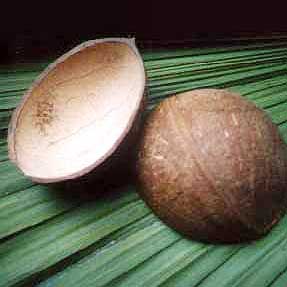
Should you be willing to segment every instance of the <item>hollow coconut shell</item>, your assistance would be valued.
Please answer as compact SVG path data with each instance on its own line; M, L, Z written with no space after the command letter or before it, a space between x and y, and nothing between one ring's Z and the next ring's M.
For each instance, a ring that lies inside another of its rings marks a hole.
M257 239L268 232L278 221L286 211L287 203L287 148L281 137L275 124L273 124L267 114L239 95L225 90L207 89L202 89L179 94L163 101L150 115L145 124L138 154L137 169L141 195L151 209L168 225L184 235L196 240L214 243L233 243Z
M145 101L146 91L145 87L146 79L143 61L133 39L119 38L108 38L88 41L76 47L62 56L46 68L42 74L35 80L31 87L25 94L21 102L14 112L9 126L8 139L9 157L22 172L36 182L43 183L55 183L101 177L103 173L115 170L122 171L124 167L119 169L118 165L128 165L137 136Z

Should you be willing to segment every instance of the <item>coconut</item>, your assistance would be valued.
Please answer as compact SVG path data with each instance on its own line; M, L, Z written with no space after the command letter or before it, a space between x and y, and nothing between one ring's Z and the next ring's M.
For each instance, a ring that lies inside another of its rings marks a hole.
M110 38L88 41L76 47L62 56L48 67L35 81L26 93L13 115L10 123L8 141L10 158L23 173L34 181L42 183L51 183L74 179L92 173L98 173L102 166L110 165L120 157L124 157L123 152L127 152L136 132L141 110L144 102L145 76L143 61L136 47L133 39Z
M145 124L139 150L137 163L138 177L140 185L140 194L147 204L159 217L164 222L184 235L197 240L214 243L233 243L252 240L259 238L268 232L278 221L286 211L287 201L287 148L280 135L276 126L269 118L266 113L239 95L225 90L203 89L188 92L173 96L163 101L159 105L150 115Z

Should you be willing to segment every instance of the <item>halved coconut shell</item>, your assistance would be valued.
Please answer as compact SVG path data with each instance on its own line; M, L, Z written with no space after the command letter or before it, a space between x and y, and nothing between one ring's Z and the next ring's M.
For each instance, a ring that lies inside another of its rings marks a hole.
M144 127L139 150L137 165L140 194L153 211L167 224L184 235L194 239L212 243L235 243L257 239L269 232L287 211L287 147L283 140L277 127L265 112L238 94L226 90L208 89L203 89L185 92L171 97L162 101L150 115Z
M48 183L59 182L80 177L94 171L108 159L118 153L119 150L128 150L128 148L122 148L130 134L138 123L139 114L144 102L145 80L145 73L142 59L134 43L134 39L110 38L88 41L78 46L62 56L48 67L38 78L24 96L20 104L14 112L9 129L8 141L10 158L23 173L34 181L42 183Z

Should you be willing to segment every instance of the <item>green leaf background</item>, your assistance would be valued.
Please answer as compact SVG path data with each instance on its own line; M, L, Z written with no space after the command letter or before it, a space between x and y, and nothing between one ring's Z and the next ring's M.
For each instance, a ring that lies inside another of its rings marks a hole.
M25 62L0 67L0 286L92 286L180 286L185 287L200 286L287 287L287 216L264 238L253 243L236 245L214 245L197 242L183 238L156 218L137 195L135 186L131 183L125 184L107 192L103 187L94 186L95 195L82 193L81 189L70 191L35 184L21 174L7 158L7 127L12 111L17 105L23 94L35 78L53 59L45 59L38 62ZM279 38L271 41L249 42L245 40L243 45L240 41L228 46L172 49L142 51L148 78L149 96L147 109L152 109L163 99L176 93L198 88L212 87L229 89L240 93L266 111L278 126L285 141L287 142L287 41Z

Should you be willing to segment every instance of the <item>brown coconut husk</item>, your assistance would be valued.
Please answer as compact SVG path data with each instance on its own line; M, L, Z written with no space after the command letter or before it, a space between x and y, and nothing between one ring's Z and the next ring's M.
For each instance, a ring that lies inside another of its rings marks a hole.
M259 238L268 232L276 224L286 211L287 205L287 148L276 126L270 119L266 113L239 95L225 90L204 89L191 91L171 97L163 101L150 115L144 127L137 164L140 194L153 211L166 223L184 235L194 239L214 243L233 243L252 240Z

